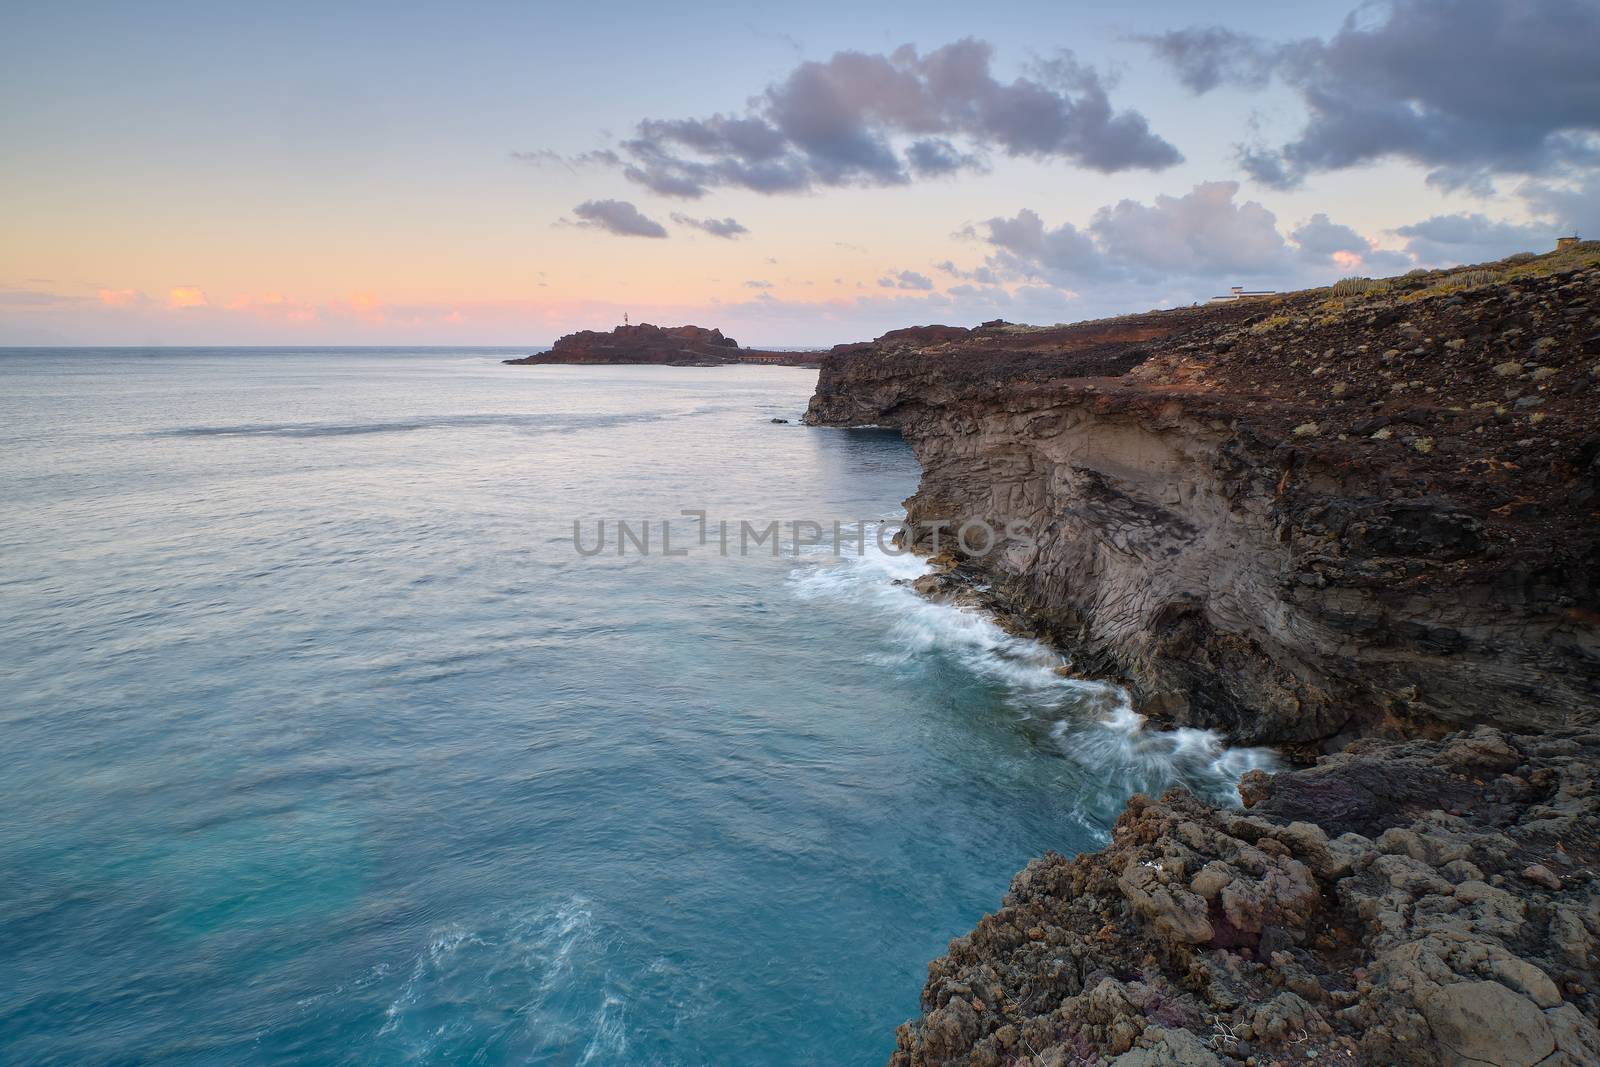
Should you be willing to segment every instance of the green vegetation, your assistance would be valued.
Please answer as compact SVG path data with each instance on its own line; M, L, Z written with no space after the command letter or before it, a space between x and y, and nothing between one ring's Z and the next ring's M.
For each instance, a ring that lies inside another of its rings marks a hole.
M1503 274L1504 279L1537 278L1570 271L1600 266L1600 241L1583 241L1575 247L1562 252L1539 256L1529 260L1518 262Z
M1389 289L1389 282L1385 280L1376 280L1365 277L1356 276L1338 280L1331 288L1332 294L1337 297L1345 297L1384 292Z
M1249 328L1252 335L1260 335L1290 323L1292 319L1291 315L1279 313L1271 316L1253 325Z
M1500 280L1501 276L1499 272L1486 269L1472 269L1451 274L1447 276L1442 284L1456 286L1463 288L1474 288L1479 286L1491 284Z
M1408 292L1399 298L1399 303L1410 303L1454 294L1462 291L1467 287L1460 284L1449 283L1447 279L1441 283Z

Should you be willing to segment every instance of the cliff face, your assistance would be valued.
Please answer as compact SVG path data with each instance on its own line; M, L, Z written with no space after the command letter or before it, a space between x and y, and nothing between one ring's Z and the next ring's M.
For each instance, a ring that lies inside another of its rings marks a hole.
M619 326L610 332L581 331L560 337L549 351L503 362L515 365L564 364L589 364L715 365L746 362L802 365L815 363L816 353L776 352L740 349L735 340L724 336L720 330L695 326L661 327L649 324Z
M1058 327L917 328L837 349L825 360L808 422L897 427L923 463L923 482L908 503L910 540L935 554L942 573L919 590L971 597L1068 648L1079 671L1124 679L1142 710L1253 741L1298 743L1303 754L1326 750L1316 766L1240 782L1247 811L1212 809L1179 790L1130 803L1105 850L1069 859L1047 854L1016 877L1002 907L930 965L919 1018L900 1027L890 1067L1202 1067L1287 1063L1572 1066L1600 1062L1600 605L1600 250L1592 247L1460 272ZM948 531L969 518L1030 528L986 555L964 555Z
M1349 297L1323 290L1042 329L993 324L972 331L938 327L896 332L867 345L841 346L825 359L808 422L897 427L922 461L923 481L907 507L919 547L932 549L930 523L1022 521L1034 535L976 559L955 552L950 580L983 586L989 605L1068 648L1078 671L1123 679L1142 711L1179 723L1218 727L1242 742L1327 742L1369 732L1408 735L1483 722L1523 730L1600 718L1600 271L1592 251L1465 274L1406 277Z

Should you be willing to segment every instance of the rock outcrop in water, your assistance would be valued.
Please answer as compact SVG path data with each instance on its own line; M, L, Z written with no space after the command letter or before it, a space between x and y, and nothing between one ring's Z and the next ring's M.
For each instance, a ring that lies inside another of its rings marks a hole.
M916 546L930 551L933 524L948 523L936 577L918 588L978 601L1068 651L1078 672L1123 680L1141 710L1168 721L1217 728L1236 741L1281 743L1317 765L1240 783L1247 810L1216 810L1181 791L1132 801L1106 850L1069 859L1046 855L1017 876L1002 907L930 966L921 1018L900 1028L892 1065L1180 1067L1249 1063L1580 1065L1600 1062L1600 727L1600 247L1478 268L1058 327L917 328L837 349L825 360L809 423L897 427L922 461L924 480L907 504ZM980 557L963 553L947 532L966 518L1024 522L1034 533Z
M920 328L833 350L806 418L814 424L894 426L909 440L925 471L908 516L922 528L974 518L1025 523L1035 537L959 563L950 578L983 587L993 607L1045 634L1070 653L1079 673L1123 680L1140 710L1171 722L1220 728L1240 742L1311 743L1375 732L1404 736L1484 722L1528 730L1593 719L1600 699L1600 297L1600 250L1451 275L1409 276L1348 297L1321 290L1057 327Z
M740 348L733 338L725 337L719 329L694 326L661 327L650 324L622 325L609 332L581 331L562 336L548 351L502 362L515 365L563 364L643 364L685 366L711 366L742 363L773 364L801 366L815 364L819 354L810 352L781 352Z

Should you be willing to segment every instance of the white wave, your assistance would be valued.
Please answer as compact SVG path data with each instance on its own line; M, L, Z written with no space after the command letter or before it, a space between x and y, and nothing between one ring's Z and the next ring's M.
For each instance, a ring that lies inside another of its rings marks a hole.
M1000 684L1044 695L1076 693L1103 686L1061 676L1057 671L1065 661L1042 643L1010 634L983 611L932 601L916 593L909 583L931 571L926 559L909 553L897 554L880 550L870 529L866 554L809 561L790 576L801 599L829 599L857 603L870 608L887 620L886 641L875 657L886 665L903 664L931 656L951 656L974 672Z
M1145 718L1134 711L1125 693L1118 690L1118 702L1108 715L1090 719L1065 719L1055 724L1051 732L1062 754L1104 779L1110 793L1157 795L1174 785L1183 784L1216 803L1238 803L1234 786L1244 773L1252 768L1276 769L1279 759L1271 750L1258 748L1228 748L1217 732L1185 726L1164 731L1147 729Z
M619 996L607 992L591 1023L592 1035L578 1061L579 1066L593 1062L610 1063L626 1062L622 1059L627 1050L628 1038L625 1022L626 1001Z
M387 1008L378 1036L398 1045L401 1057L426 1060L478 1053L490 1047L537 1049L541 1055L559 1055L579 1064L626 1062L628 1035L626 1025L627 1001L610 977L613 945L585 899L574 897L539 909L492 913L475 929L456 922L435 932L413 960L407 978ZM506 1008L497 1023L497 1012L483 1008Z
M815 554L790 574L796 596L808 600L831 600L858 606L885 619L884 638L869 656L887 666L908 666L927 659L946 658L1006 691L1008 702L1021 717L1053 719L1051 734L1060 753L1103 782L1102 796L1114 799L1117 807L1133 792L1155 794L1182 783L1216 803L1238 802L1233 786L1248 769L1277 767L1277 756L1268 749L1228 748L1216 732L1192 728L1149 730L1121 687L1064 676L1064 658L1043 643L1009 633L982 611L929 600L913 591L909 583L931 570L923 557L881 551L869 531L866 553L835 558Z

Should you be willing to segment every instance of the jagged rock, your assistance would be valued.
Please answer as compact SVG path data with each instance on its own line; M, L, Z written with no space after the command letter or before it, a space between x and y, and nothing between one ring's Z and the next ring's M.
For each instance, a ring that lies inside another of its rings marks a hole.
M1248 1028L1253 1040L1265 1044L1282 1043L1285 1039L1301 1033L1319 1034L1328 1029L1319 1012L1295 992L1283 992L1254 1008L1248 1015Z
M1600 615L1587 606L1600 601L1600 448L1588 450L1600 393L1582 349L1600 287L1600 274L1583 268L1478 287L1465 302L1417 298L1427 287L1396 279L1385 298L1329 310L1326 290L1053 327L917 328L838 348L824 360L808 423L893 426L910 442L925 470L908 507L913 547L926 547L926 526L977 517L1031 531L958 564L993 609L1063 646L1079 670L1127 683L1137 707L1163 721L1216 728L1241 741L1337 745L1358 733L1409 736L1483 723L1533 730L1600 717ZM1534 394L1496 329L1539 337L1538 366L1551 384ZM1412 352L1428 336L1462 341L1449 359L1422 359ZM1343 396L1328 396L1328 375L1350 384Z
M1213 928L1206 916L1207 904L1205 898L1181 888L1162 884L1161 877L1164 872L1154 860L1128 864L1119 881L1123 893L1137 911L1168 937L1188 943L1203 943L1212 940Z
M1549 1022L1532 1002L1495 981L1461 982L1437 989L1422 1004L1423 1015L1442 1049L1465 1067L1474 1063L1513 1067L1530 1067L1546 1059L1555 1049L1555 1040Z
M1112 1061L1114 1067L1222 1067L1221 1060L1192 1034L1186 1031L1150 1027L1141 1040L1148 1043L1144 1047L1124 1053Z
M1312 766L1240 780L1244 810L1210 808L1182 791L1131 800L1102 852L1038 858L1016 876L1002 906L930 965L919 1018L899 1028L892 1067L1150 1067L1239 1061L1573 1066L1600 1062L1600 681L1600 525L1592 521L1600 489L1600 372L1589 353L1600 269L1533 257L1499 280L1442 297L1435 274L1392 279L1388 292L1340 304L1324 291L1055 327L921 328L835 349L824 361L808 423L893 426L913 445L925 475L908 507L911 547L928 548L917 527L979 518L1029 529L986 555L952 553L916 586L928 595L976 601L1064 648L1077 671L1124 680L1139 708L1165 721L1214 727L1239 740L1286 742Z
M1600 756L1600 731L1563 730L1540 736L1480 729L1435 740L1364 742L1311 768L1261 777L1259 802L1249 811L1210 808L1178 789L1157 800L1134 797L1103 852L1038 859L1016 877L1002 907L930 966L921 1019L899 1030L894 1067L1005 1064L1025 1047L1036 1063L1159 1064L1224 1061L1246 1043L1259 1062L1301 1060L1320 1047L1334 1061L1409 1066L1484 1063L1571 1067L1594 1062L1600 965L1593 952L1600 916L1600 795L1591 787ZM1373 800L1359 815L1372 837L1277 815L1282 799L1305 797L1304 779L1326 784L1388 764L1409 786ZM1555 848L1541 812L1559 800L1570 808L1563 844L1573 872L1558 889L1519 877L1530 857ZM1490 765L1532 770L1522 787L1499 777L1462 777L1459 767ZM1444 795L1462 815L1440 807Z
M1562 886L1561 879L1542 864L1531 864L1521 874L1528 880L1558 891Z

